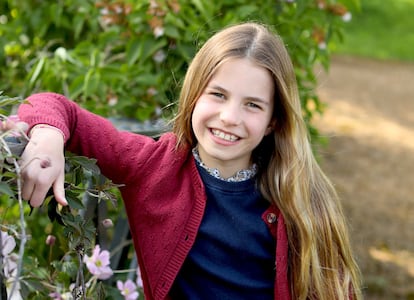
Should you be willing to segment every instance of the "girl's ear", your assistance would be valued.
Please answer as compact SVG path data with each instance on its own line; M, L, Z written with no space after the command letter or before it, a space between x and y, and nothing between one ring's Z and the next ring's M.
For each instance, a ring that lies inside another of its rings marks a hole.
M265 136L270 134L274 129L276 124L276 120L274 119L272 119L269 124L265 132Z

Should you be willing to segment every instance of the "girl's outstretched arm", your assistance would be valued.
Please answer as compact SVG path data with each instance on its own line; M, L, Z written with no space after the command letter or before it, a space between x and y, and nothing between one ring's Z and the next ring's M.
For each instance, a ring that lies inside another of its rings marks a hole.
M64 138L62 133L56 128L44 126L37 126L31 132L31 138L22 155L20 164L23 184L22 187L22 198L30 202L31 206L36 207L40 206L43 202L49 189L53 186L53 191L56 201L62 205L67 205L64 190L64 166L65 162L64 155Z
M32 133L30 143L27 150L23 156L24 178L26 182L24 186L24 196L34 206L39 206L48 190L52 186L58 203L65 204L63 189L64 149L77 155L95 159L102 174L116 184L126 186L130 184L137 185L141 178L142 167L148 164L150 158L158 159L165 153L152 138L126 131L120 131L108 120L84 109L74 102L61 95L54 93L38 93L27 98L27 102L19 106L18 113L21 120L27 123Z

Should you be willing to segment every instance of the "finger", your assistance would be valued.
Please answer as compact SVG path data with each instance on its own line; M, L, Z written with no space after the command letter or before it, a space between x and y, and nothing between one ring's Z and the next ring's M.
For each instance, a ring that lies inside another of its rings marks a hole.
M49 168L51 164L49 157L44 158L40 158L36 157L28 162L25 162L22 158L21 162L22 176L23 182L22 195L23 199L28 200L32 207L39 207L43 202L46 197L49 190L53 183L54 179L53 169Z
M57 202L64 206L66 206L68 203L65 197L64 184L64 172L61 172L56 180L53 184L53 191L55 198Z
M49 190L52 185L51 181L42 181L38 180L34 186L32 194L30 198L30 205L33 207L40 207L46 197Z
M19 162L21 170L22 185L21 194L23 199L30 202L36 183L36 179L29 175L34 173L34 172L30 170L32 169L32 165L31 163L35 160L33 159L28 162L23 158L24 154L23 155ZM38 173L37 171L35 174Z
M21 194L23 199L27 201L29 201L31 198L34 188L34 181L27 178L24 178L24 176L22 176L22 189Z

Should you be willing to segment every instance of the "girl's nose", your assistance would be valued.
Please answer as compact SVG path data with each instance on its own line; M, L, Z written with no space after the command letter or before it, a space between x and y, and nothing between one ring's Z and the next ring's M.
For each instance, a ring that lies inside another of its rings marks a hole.
M229 125L236 125L240 124L241 118L241 114L240 107L236 101L234 101L228 100L222 107L220 114L220 119L224 124Z

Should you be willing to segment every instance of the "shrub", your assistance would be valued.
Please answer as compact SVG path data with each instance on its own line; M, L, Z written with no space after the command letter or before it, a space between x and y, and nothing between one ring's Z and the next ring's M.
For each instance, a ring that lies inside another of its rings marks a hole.
M212 33L229 24L251 20L262 22L274 27L285 41L294 63L306 115L310 118L313 112L320 110L320 103L314 92L316 80L313 70L316 63L321 63L327 68L329 64L329 44L334 36L340 36L343 21L349 14L345 4L354 10L359 0L303 0L299 1L285 0L268 0L257 2L245 0L224 0L220 1L200 0L187 1L169 0L134 1L130 0L104 1L67 0L61 1L25 1L9 0L2 3L5 12L0 23L0 40L3 47L0 51L0 63L5 66L0 70L0 89L11 95L25 96L36 91L47 90L62 93L78 102L86 108L105 116L119 116L135 118L142 121L152 117L159 117L160 111L176 101L181 81L189 62L197 50Z

